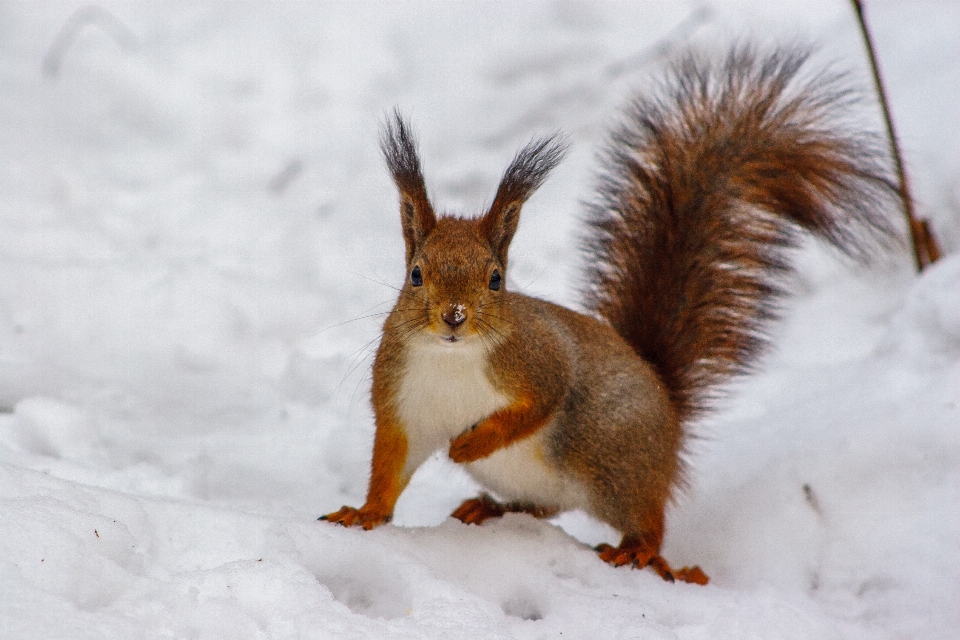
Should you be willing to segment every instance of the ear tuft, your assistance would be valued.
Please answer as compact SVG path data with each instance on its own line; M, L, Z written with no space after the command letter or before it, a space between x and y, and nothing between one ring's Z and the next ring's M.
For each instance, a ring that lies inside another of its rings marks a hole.
M507 250L519 223L519 216L522 205L545 180L550 171L556 167L566 154L568 146L565 138L559 134L533 140L518 152L504 173L499 186L493 203L488 212L481 220L481 228L502 265L506 265Z
M401 224L406 245L406 259L409 264L418 248L433 229L436 223L436 218L431 204L428 198L415 137L397 109L393 111L392 118L388 117L381 129L380 147L389 170L399 191L400 201Z

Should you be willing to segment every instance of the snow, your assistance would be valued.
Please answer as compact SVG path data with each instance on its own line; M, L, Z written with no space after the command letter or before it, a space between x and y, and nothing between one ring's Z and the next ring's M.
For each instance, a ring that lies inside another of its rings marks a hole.
M38 0L0 3L0 517L0 637L21 640L56 638L791 638L956 638L960 623L960 182L956 105L960 100L960 4L875 1L866 4L922 214L930 217L948 256L917 278L904 248L869 269L852 268L815 245L799 251L794 295L757 375L737 384L723 408L697 428L691 489L671 513L665 556L676 564L699 563L713 579L707 587L663 582L651 572L606 567L586 545L612 540L613 532L577 512L546 523L518 514L476 527L446 517L477 486L438 454L419 471L398 505L394 524L365 533L315 521L319 514L363 501L372 435L367 372L382 316L404 276L395 193L377 152L377 121L397 104L419 130L428 183L440 208L480 211L507 162L530 137L563 130L574 144L570 155L527 206L511 254L511 283L532 294L575 306L580 265L575 253L579 201L589 196L594 155L625 97L650 85L658 44L676 39L711 47L758 34L766 41L809 39L821 43L821 59L839 59L869 86L854 20L844 2L717 3L700 10L688 3L300 3L83 2Z

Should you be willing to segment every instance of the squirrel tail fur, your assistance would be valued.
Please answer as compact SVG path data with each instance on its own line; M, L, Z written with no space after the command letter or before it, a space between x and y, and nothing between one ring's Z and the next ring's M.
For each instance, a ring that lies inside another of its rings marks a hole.
M865 137L858 127L843 126L856 97L842 73L806 74L807 51L781 48L761 57L751 47L738 47L717 65L690 53L673 64L658 96L637 98L628 109L604 156L597 199L589 205L585 249L589 259L586 305L610 323L662 377L682 424L707 410L720 384L747 370L765 345L764 328L777 314L781 276L790 269L785 250L798 245L802 229L811 232L856 260L867 261L873 249L889 243L894 234L885 211L895 190L880 138Z

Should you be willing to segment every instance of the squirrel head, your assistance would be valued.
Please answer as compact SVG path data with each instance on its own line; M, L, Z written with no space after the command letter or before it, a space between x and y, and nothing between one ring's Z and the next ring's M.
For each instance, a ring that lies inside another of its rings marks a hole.
M519 151L504 173L492 204L485 214L477 218L436 215L428 197L415 140L409 127L396 111L382 129L381 149L399 192L401 223L406 249L407 279L402 291L398 309L411 315L411 327L417 327L430 338L454 343L475 337L503 335L508 323L504 306L507 278L507 261L509 245L517 229L521 207L563 157L567 145L557 136L535 139Z

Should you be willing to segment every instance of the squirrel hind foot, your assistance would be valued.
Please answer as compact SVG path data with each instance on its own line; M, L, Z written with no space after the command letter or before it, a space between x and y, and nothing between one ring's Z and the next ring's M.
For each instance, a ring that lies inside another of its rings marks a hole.
M466 500L450 515L455 518L466 524L474 524L478 525L487 519L502 517L506 512L504 505L500 504L487 494L484 494L478 497Z
M699 566L685 567L678 569L672 569L667 561L645 541L628 537L623 540L619 546L615 547L608 544L602 544L594 548L602 560L616 567L628 565L634 568L641 569L650 566L660 577L669 582L680 581L694 584L705 585L709 583L709 578Z
M507 513L526 513L538 519L550 518L557 514L559 510L555 508L542 507L527 503L500 503L488 494L484 493L479 497L466 500L450 515L466 524L479 524L488 519L501 517Z

